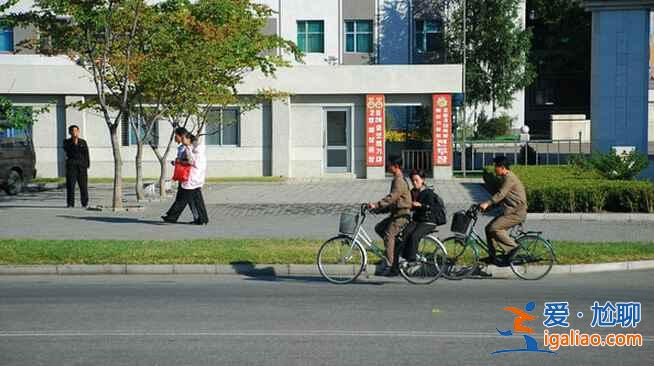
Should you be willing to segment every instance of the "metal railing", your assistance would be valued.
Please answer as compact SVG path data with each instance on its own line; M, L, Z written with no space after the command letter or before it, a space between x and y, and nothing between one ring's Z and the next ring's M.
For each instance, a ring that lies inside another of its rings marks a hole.
M432 172L432 150L426 150L422 149L420 150L402 150L402 158L405 170L410 171L414 169L418 170L422 170L426 172Z
M491 163L496 156L506 156L515 165L556 165L567 164L571 156L590 153L590 143L582 141L580 132L578 139L562 139L556 140L548 139L524 141L466 141L464 150L462 143L455 143L453 147L453 169L455 173L476 173L483 172L483 168ZM465 157L465 164L461 163Z

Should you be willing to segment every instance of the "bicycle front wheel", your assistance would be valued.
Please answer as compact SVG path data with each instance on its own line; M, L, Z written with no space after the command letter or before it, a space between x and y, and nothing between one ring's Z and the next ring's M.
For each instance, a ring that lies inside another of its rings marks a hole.
M537 280L543 278L550 272L555 260L554 252L550 244L538 235L525 235L515 240L519 244L519 248L510 260L510 266L512 270L519 278L527 280Z
M479 266L479 260L477 251L472 244L466 243L465 239L459 236L451 236L442 241L447 254L447 261L444 266L443 272L443 276L448 279L458 280L469 277Z
M443 265L447 259L447 253L444 247L437 238L431 235L427 235L421 239L418 245L415 262L404 262L400 264L399 269L400 274L410 283L415 284L430 284L440 277L443 271Z
M364 271L366 258L363 248L354 242L352 238L347 236L337 236L326 241L319 250L317 257L317 263L319 271L323 277L333 284L346 284L355 280Z

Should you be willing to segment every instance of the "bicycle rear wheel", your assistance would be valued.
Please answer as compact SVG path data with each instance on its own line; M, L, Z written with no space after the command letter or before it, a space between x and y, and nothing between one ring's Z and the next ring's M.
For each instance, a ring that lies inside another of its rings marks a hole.
M515 240L519 244L519 248L510 260L510 266L512 270L519 278L527 280L537 280L543 278L550 272L555 260L554 252L550 244L538 235L525 235Z
M427 235L421 239L418 245L415 262L404 262L399 264L399 271L404 279L413 284L430 284L440 277L443 271L443 265L447 259L447 253L444 247L437 238L431 235Z
M320 247L317 257L317 263L319 271L323 277L333 284L345 284L353 281L364 271L366 258L363 247L353 242L353 238L341 235L328 240Z
M447 261L445 264L443 271L443 276L448 279L459 280L470 276L479 266L478 258L478 254L473 245L468 244L461 236L451 236L442 241L447 254Z

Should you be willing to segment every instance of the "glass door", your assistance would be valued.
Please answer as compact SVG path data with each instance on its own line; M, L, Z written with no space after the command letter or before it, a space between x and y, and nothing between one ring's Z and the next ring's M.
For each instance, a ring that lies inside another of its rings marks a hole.
M351 166L350 132L349 109L342 109L330 108L325 110L325 163L325 168L327 172L350 172Z

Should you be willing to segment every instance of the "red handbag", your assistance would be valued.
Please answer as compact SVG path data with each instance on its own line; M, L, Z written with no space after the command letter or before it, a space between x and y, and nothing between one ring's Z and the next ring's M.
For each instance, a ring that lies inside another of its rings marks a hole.
M175 162L174 173L172 179L172 180L182 182L186 182L189 178L191 167L190 165L185 165L178 161Z

